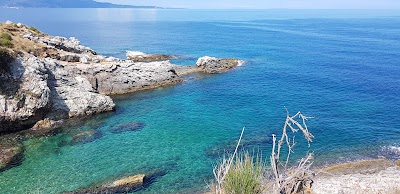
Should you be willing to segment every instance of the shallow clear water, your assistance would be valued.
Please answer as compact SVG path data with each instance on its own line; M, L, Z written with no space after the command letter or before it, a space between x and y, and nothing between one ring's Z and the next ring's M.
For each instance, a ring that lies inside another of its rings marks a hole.
M317 165L357 159L383 156L393 158L400 158L391 148L400 145L400 119L396 113L400 108L400 24L400 12L392 11L278 10L234 11L186 10L79 9L1 9L0 20L10 20L34 26L51 35L75 36L83 43L104 54L123 58L126 50L137 50L150 53L163 53L184 56L185 60L173 61L179 64L188 65L195 63L197 57L206 55L239 58L247 61L244 65L222 75L197 75L179 85L114 97L118 109L112 113L103 114L84 120L65 129L64 133L51 137L26 141L25 159L22 165L0 173L0 193L58 193L72 190L105 181L128 174L160 171L166 174L138 193L191 193L203 190L212 176L212 167L224 149L230 149L240 134L242 127L246 127L244 137L249 149L258 148L267 156L270 148L270 134L280 132L286 113L284 107L293 113L300 111L315 118L309 122L310 129L316 138L309 150L314 151ZM104 135L94 142L72 146L64 144L77 132L91 129L99 130ZM145 127L138 131L130 131L117 134L111 133L111 129L121 123L128 123L134 121L145 122ZM308 150L301 136L297 135L298 145L295 158L303 155Z

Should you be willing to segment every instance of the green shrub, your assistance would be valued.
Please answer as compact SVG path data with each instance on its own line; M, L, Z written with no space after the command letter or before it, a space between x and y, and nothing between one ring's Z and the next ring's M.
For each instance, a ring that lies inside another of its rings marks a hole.
M37 29L34 27L30 27L29 29L34 32L38 34L41 34L41 32Z
M11 41L12 40L12 36L11 35L6 33L2 33L0 36L0 39L7 40Z
M266 166L259 156L255 157L246 152L242 153L239 153L235 156L230 156L228 159L224 158L219 165L223 167L218 169L224 170L229 169L224 178L219 181L221 184L217 187L218 183L212 183L210 187L213 193L220 194L262 194L266 186L264 185L265 181Z
M0 46L6 47L10 48L13 47L13 43L9 40L4 39L0 39Z

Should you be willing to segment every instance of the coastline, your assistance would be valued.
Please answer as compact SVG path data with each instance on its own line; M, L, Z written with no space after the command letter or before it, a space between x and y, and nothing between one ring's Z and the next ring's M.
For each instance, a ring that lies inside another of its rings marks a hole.
M0 144L0 172L20 164L23 159L23 146L21 142L25 139L32 137L50 136L58 133L58 129L63 126L63 121L72 118L86 117L96 114L115 110L115 104L110 96L174 85L184 81L183 77L188 74L201 72L208 74L224 73L242 63L237 59L220 59L212 57L205 57L199 58L198 62L192 66L178 66L169 62L174 56L127 51L127 59L120 59L99 54L90 48L82 45L76 38L69 38L47 35L32 27L8 21L0 24L0 31L7 39L10 45L2 47L1 59L5 61L0 70L0 136L2 140ZM82 134L91 138L92 134Z
M177 70L177 74L179 74L179 70ZM187 71L189 71L188 69ZM81 118L80 116L79 118ZM172 82L172 84L173 84L173 83Z

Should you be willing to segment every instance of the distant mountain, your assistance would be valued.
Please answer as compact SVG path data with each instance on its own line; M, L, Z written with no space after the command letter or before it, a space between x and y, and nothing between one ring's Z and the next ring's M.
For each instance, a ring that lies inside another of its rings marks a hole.
M97 2L93 0L0 0L0 7L8 7L31 8L158 8L160 7L152 6L141 6L123 5L101 2Z

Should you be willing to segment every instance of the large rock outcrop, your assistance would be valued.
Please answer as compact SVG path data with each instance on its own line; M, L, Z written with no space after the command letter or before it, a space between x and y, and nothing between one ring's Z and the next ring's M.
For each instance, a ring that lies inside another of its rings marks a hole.
M50 111L48 117L52 119L60 119L93 114L102 112L111 111L115 105L110 97L98 93L94 89L86 77L79 74L75 68L63 65L56 60L47 58L45 59L47 67L49 71L49 80L48 84L51 90L50 95L52 101Z
M199 58L196 63L196 66L200 68L203 72L212 74L221 73L225 72L237 66L239 66L243 63L241 60L235 59L216 58L214 57L205 56L200 58Z
M32 127L36 122L45 118L49 118L56 120L114 110L113 109L115 105L110 97L103 95L97 93L86 78L62 66L58 61L48 58L44 59L40 59L28 53L24 53L23 56L19 57L13 62L9 64L8 72L3 72L1 76L0 117L0 133L5 133L18 131Z
M171 59L176 58L173 56L162 54L147 54L142 52L136 51L127 51L126 54L126 58L129 60L136 62L156 61L168 60Z
M35 57L22 57L7 65L8 65L7 71L3 71L0 76L0 133L18 131L33 125L37 121L45 116L50 104L50 89L47 84L48 78L47 70L44 63Z
M76 65L75 67L79 70L81 75L85 76L90 82L94 90L102 94L119 94L131 92L139 90L152 88L165 85L172 84L179 82L182 80L175 72L176 65L171 64L169 61L151 62L145 63L139 62L135 63L130 61L118 61L116 62L109 62L95 63L88 65Z
M16 56L15 62L0 65L0 74L0 134L14 132L30 128L37 122L44 119L54 121L114 110L115 104L108 95L125 93L168 85L177 83L182 81L181 75L195 72L220 73L239 65L241 61L234 59L220 59L209 57L204 57L199 59L196 66L185 67L172 64L166 59L174 58L173 56L127 51L127 60L123 60L98 54L88 47L81 45L78 39L46 35L33 28L21 24L15 25L9 24L0 24L0 31L12 35L13 48L6 48Z

